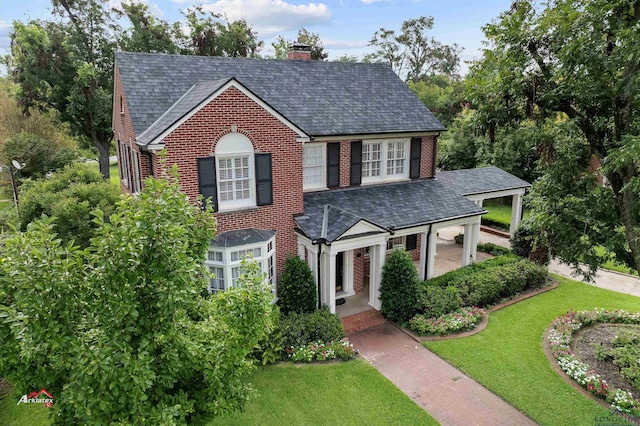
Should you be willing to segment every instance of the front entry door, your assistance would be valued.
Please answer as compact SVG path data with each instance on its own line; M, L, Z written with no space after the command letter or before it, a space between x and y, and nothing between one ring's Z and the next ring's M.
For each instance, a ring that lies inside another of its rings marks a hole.
M344 252L339 252L336 256L336 292L342 291L343 289L344 256Z

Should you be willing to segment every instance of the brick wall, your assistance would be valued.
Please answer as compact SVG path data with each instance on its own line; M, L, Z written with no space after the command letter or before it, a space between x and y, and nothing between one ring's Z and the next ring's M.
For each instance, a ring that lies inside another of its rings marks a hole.
M177 164L179 168L181 189L194 201L199 193L197 167L197 158L211 155L215 150L216 144L223 136L232 132L232 126L250 139L256 152L272 153L273 204L241 211L216 213L218 233L252 227L277 231L276 241L277 261L277 274L281 274L286 254L297 254L297 238L293 230L295 226L293 216L303 212L302 179L302 145L295 141L296 134L275 117L233 86L204 107L164 139L168 166ZM154 159L154 173L159 174L159 162Z

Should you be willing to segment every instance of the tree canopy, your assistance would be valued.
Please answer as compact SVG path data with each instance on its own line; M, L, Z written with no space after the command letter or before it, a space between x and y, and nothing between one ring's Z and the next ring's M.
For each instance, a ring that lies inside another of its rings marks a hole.
M215 228L212 212L190 204L186 195L180 191L174 172L166 179L147 179L141 195L121 199L108 223L101 209L94 212L95 229L88 250L62 243L56 235L53 220L48 218L33 223L24 231L0 241L0 374L21 389L46 389L54 395L53 417L55 424L187 424L207 414L219 414L241 408L252 391L245 379L253 364L248 357L258 342L271 331L273 310L271 305L272 295L257 264L243 263L239 287L205 298L200 295L209 284L202 260Z
M114 52L119 48L128 51L220 56L255 57L263 44L246 20L229 21L226 17L206 11L201 7L192 7L183 11L189 30L185 33L178 22L170 23L152 16L147 5L135 2L123 3L120 9L112 9L109 3L96 0L52 0L53 16L50 20L14 21L11 35L11 52L5 60L12 80L17 84L16 98L24 113L29 114L34 110L55 110L78 138L91 142L98 149L101 173L105 178L109 177L109 151L113 136L111 128ZM129 25L123 28L122 17L129 21Z
M447 45L426 34L433 28L434 20L432 16L421 16L421 17L409 19L403 22L399 34L392 30L381 28L375 32L368 45L377 48L372 57L379 61L386 63L391 66L394 71L408 81L417 81L426 76L431 76L435 74L442 74L452 77L457 76L459 66L461 49L457 44Z
M311 60L320 60L325 61L328 57L328 53L324 51L324 47L319 35L311 32L304 28L298 29L297 40L285 40L283 36L278 36L272 46L275 51L275 59L287 59L287 54L289 50L289 45L296 41L309 45L311 49Z
M550 141L542 146L541 167L543 178L533 188L532 199L536 243L564 261L577 267L579 261L588 262L592 272L608 257L595 254L596 245L602 245L620 261L637 270L640 266L640 147L638 111L640 104L640 46L637 34L640 10L626 1L580 0L556 0L542 6L532 1L519 1L483 30L490 42L482 60L472 66L468 81L470 101L478 111L478 121L494 134L496 127L512 125L528 118L540 122L561 116L562 125L575 128L579 137ZM599 161L610 188L598 187L588 167L593 156Z

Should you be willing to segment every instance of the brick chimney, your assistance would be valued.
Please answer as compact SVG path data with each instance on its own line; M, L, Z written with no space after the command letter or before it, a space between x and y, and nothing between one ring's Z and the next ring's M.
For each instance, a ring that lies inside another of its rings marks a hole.
M299 42L295 42L289 45L289 50L287 54L287 60L311 60L311 46Z

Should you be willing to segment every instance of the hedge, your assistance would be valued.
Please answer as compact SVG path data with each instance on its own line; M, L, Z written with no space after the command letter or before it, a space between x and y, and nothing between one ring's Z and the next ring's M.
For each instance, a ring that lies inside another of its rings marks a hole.
M527 260L518 258L514 256L500 256L489 261L464 267L422 283L419 294L420 311L427 317L434 317L446 314L465 306L486 307L524 291L542 287L546 282L547 270Z
M322 342L322 343L339 340L345 337L343 326L341 320L337 315L333 314L332 315L326 307L310 313L300 313L294 312L284 315L280 319L280 329L284 348L298 348L313 342Z

